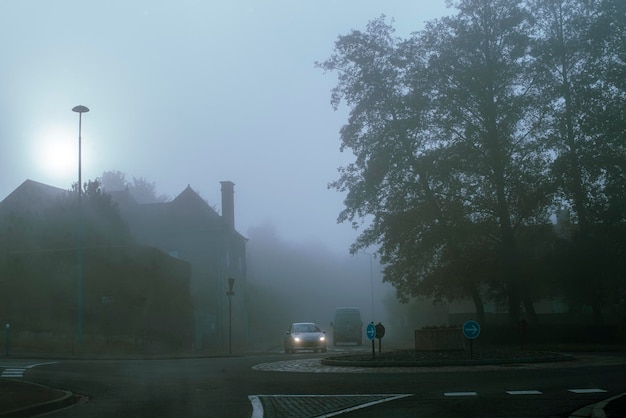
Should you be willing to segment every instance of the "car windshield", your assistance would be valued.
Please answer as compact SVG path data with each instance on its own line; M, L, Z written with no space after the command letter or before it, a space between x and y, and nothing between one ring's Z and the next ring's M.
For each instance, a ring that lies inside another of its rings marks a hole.
M416 417L573 416L602 407L626 390L626 0L0 0L0 416L107 417Z
M317 326L313 324L298 324L300 325L295 325L293 328L293 332L296 333L310 333L321 332L318 326Z

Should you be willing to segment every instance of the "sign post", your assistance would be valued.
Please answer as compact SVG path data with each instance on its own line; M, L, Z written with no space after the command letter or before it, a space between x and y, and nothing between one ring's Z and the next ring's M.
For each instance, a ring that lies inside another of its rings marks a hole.
M8 356L9 354L10 349L9 348L10 340L9 342L10 334L10 324L8 323L6 323L5 328L5 356Z
M380 321L375 327L376 333L375 337L378 339L379 345L379 355L381 352L381 341L385 334L385 328Z
M480 332L480 326L478 322L474 320L467 320L463 325L462 330L464 335L470 342L470 358L473 358L473 340L479 336Z
M368 339L370 339L372 344L372 358L375 359L375 345L374 340L376 337L377 331L376 333L376 328L373 323L372 321L371 323L367 325L366 332Z
M521 341L521 351L525 351L525 344L528 326L528 322L525 318L521 318L519 322L520 335Z

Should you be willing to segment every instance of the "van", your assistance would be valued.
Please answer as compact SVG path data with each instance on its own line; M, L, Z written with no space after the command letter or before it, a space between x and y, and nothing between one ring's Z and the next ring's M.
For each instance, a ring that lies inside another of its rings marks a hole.
M362 344L363 324L359 308L355 307L338 307L335 311L333 322L331 322L331 326L333 329L333 345L337 345L337 343L354 342L360 345Z

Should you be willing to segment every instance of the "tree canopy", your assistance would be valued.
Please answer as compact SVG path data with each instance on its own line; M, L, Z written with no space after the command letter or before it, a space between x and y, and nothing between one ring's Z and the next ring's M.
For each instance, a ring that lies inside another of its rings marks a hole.
M104 190L108 192L128 190L132 197L139 203L150 203L165 202L171 199L166 195L158 195L156 188L156 183L149 181L143 177L133 177L132 182L126 180L126 175L119 171L105 171L99 180Z
M339 178L328 186L346 194L345 207L337 220L357 223L366 217L372 219L350 249L354 252L375 245L385 266L384 280L394 284L402 301L414 296L431 296L450 300L472 296L480 314L486 288L490 297L505 301L512 321L517 321L522 308L534 320L533 300L555 291L545 283L549 264L564 258L554 256L558 238L552 228L555 213L569 210L575 229L571 248L586 248L605 233L607 225L623 225L626 220L624 197L626 173L624 98L624 25L625 7L617 0L580 1L463 0L455 2L456 14L426 23L425 28L406 39L395 37L393 28L384 15L369 22L365 30L354 30L336 40L334 54L316 66L338 74L338 83L331 93L331 104L337 109L343 102L350 110L348 121L340 130L341 150L351 149L356 160L339 170ZM580 284L595 276L613 290L625 276L614 268L625 260L618 249L625 236L612 234L609 267L594 263L594 269L579 270L556 284L561 295L571 294L570 280ZM596 307L601 299L578 293L589 304Z

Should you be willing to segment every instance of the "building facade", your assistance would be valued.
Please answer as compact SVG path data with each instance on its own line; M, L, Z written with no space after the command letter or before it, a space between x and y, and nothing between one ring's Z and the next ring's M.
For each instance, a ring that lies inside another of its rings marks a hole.
M206 351L224 350L232 344L239 346L246 345L248 332L247 326L248 322L244 293L246 282L246 239L236 231L234 221L234 182L221 181L222 201L221 216L189 186L171 201L167 202L140 204L133 200L127 191L109 193L119 206L120 212L130 227L132 234L139 244L156 247L173 257L189 262L192 266L190 289L194 308L195 349ZM234 279L233 294L229 295L229 278Z
M234 212L234 182L221 181L222 201L221 215L203 199L189 186L171 201L143 204L136 201L127 190L107 192L117 205L122 217L129 227L136 244L158 249L170 256L189 263L191 267L189 287L194 313L194 334L193 349L205 351L224 351L232 347L241 347L247 345L248 327L247 309L245 305L246 271L246 238L236 231ZM15 211L35 211L68 191L31 180L26 180L0 203L0 213L8 213ZM232 293L229 286L229 279L234 279Z

